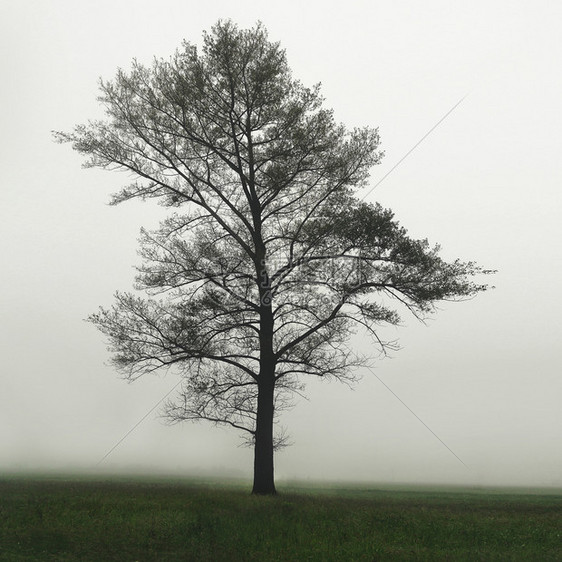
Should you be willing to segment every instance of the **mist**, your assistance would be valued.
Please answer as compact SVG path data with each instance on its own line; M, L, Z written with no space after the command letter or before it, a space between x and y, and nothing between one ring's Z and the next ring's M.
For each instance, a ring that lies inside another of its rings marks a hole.
M171 55L184 38L194 43L220 18L231 18L243 28L262 20L272 40L282 41L295 76L308 86L321 82L327 105L346 126L379 126L385 157L372 171L370 186L362 196L392 209L411 235L441 244L445 259L471 260L499 272L487 280L496 288L464 303L446 303L424 324L402 311L402 327L383 329L385 339L398 339L401 349L384 358L362 332L355 335L352 346L374 356L373 369L358 372L361 380L353 390L342 384L310 381L305 394L282 419L294 445L276 454L276 475L281 480L561 487L562 483L562 384L559 354L562 306L555 292L562 284L561 166L562 96L560 22L562 7L553 4L430 2L286 2L279 7L254 1L199 3L172 0L159 3L55 1L4 3L0 10L3 86L1 90L0 295L2 370L0 400L0 473L124 473L251 478L252 454L234 431L203 424L167 425L161 414L161 402L180 380L171 373L126 383L111 369L104 339L84 317L111 303L114 291L132 288L139 229L155 227L167 211L149 202L108 207L109 196L127 181L126 174L81 169L81 159L67 147L54 144L51 133L103 115L96 101L98 77L111 78L119 67Z

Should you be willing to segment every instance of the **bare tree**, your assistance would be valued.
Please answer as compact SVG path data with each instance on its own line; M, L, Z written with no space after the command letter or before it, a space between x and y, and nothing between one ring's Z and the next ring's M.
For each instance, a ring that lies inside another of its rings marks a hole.
M353 328L363 326L383 350L386 345L376 332L381 324L396 324L400 317L388 303L400 302L418 316L431 312L436 301L468 297L487 288L470 281L473 275L486 272L471 262L444 262L426 240L413 240L393 219L392 211L360 201L353 193L366 184L370 168L381 160L378 130L363 128L350 131L335 122L332 111L324 108L318 86L308 89L292 77L280 44L270 42L262 25L242 31L229 21L217 23L204 37L202 51L187 42L168 60L157 60L148 68L135 61L130 72L119 70L114 80L100 83L101 97L108 119L76 127L72 133L55 133L59 141L72 143L74 149L89 157L85 166L128 170L135 180L112 198L114 205L134 198L155 199L173 211L156 232L142 231L141 251L144 261L138 271L137 286L146 296L117 293L114 306L89 317L110 340L114 364L131 381L155 370L175 367L185 381L177 400L166 407L171 420L204 420L231 426L246 433L255 450L253 493L275 494L273 453L285 438L274 433L276 414L288 405L307 375L352 381L354 368L363 361L346 346Z

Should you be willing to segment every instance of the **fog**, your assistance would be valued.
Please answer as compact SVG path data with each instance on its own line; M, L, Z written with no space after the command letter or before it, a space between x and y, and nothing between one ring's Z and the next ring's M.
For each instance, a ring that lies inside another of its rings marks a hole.
M489 485L562 486L562 382L559 358L562 306L556 292L562 285L561 166L559 152L562 145L561 6L554 3L429 1L425 2L263 2L119 1L21 0L0 6L1 87L0 292L0 472L123 472L250 477L253 451L242 447L236 432L203 424L165 425L157 404L179 381L169 373L127 384L110 368L103 336L82 319L102 305L110 305L114 291L132 288L139 228L156 226L167 211L150 202L108 207L109 195L128 180L124 174L82 169L80 156L52 141L51 130L65 130L102 114L96 102L98 77L111 78L118 67L128 68L133 57L148 64L154 56L167 57L186 39L195 43L220 18L231 18L244 28L260 20L286 50L294 75L307 85L322 82L326 104L346 126L379 126L385 158L372 172L371 187L383 179L365 198L393 209L410 234L441 244L445 258L471 260L499 272L489 280L496 288L464 303L444 303L425 325L404 313L402 327L383 330L384 337L399 339L401 349L360 372L363 380L352 390L342 384L311 381L304 397L282 418L294 444L276 455L276 475L282 480ZM373 344L359 333L352 342L357 349L378 353Z

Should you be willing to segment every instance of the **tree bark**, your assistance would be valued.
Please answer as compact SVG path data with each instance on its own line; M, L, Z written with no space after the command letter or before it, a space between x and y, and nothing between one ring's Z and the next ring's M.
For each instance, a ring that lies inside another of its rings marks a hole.
M265 264L265 248L261 239L257 245L258 265L257 269L260 299L260 370L258 382L258 394L255 435L254 462L254 477L253 494L275 494L274 473L274 457L273 436L274 414L275 369L276 365L273 350L273 337L274 321L272 307L272 298L270 280Z
M273 363L271 366L271 375L260 378L258 386L258 401L254 453L254 480L252 494L267 494L271 495L276 493L274 478L274 458L273 435L274 403L274 389L275 383L273 375ZM267 374L262 371L261 375Z

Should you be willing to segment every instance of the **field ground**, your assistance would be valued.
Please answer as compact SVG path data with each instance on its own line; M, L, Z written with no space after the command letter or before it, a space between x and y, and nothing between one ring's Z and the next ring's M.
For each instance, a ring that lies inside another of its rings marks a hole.
M470 561L516 560L527 561L562 561L562 492L554 490L544 494L539 491L460 490L420 488L399 490L380 487L307 487L280 485L277 497L250 496L248 483L233 483L137 479L31 478L0 476L0 560L13 562L37 560L124 561L377 561L381 560Z

